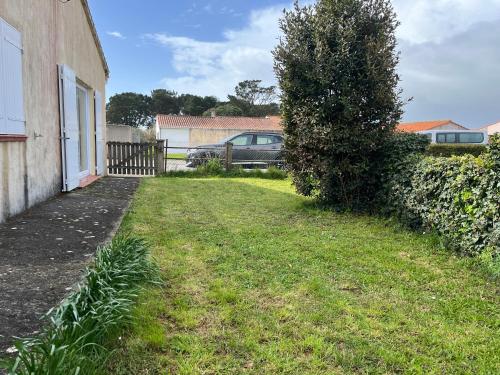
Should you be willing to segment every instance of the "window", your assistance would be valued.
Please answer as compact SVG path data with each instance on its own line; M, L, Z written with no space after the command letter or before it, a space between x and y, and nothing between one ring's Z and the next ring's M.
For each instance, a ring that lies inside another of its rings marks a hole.
M14 28L0 18L0 135L21 135L25 134L22 70L22 41L21 34Z
M459 143L482 143L484 140L484 134L482 133L460 133L459 136Z
M270 135L257 135L257 139L256 144L259 145L264 145L278 143L276 139L277 137Z
M438 133L437 136L437 143L456 143L457 141L457 133Z
M234 138L230 141L236 146L248 146L252 144L253 136L254 135L248 134L244 134L246 135L241 135Z
M437 133L437 143L482 143L484 140L484 133L460 132L461 133Z
M432 141L432 133L426 133L422 134L424 135L429 139L427 140Z

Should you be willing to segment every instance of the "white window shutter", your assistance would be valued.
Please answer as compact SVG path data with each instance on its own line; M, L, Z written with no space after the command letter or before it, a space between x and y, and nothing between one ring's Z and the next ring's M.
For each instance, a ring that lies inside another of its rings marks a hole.
M63 191L69 191L73 190L79 186L80 159L79 152L79 132L78 115L76 91L76 77L74 72L66 65L62 65L59 69L60 98L62 99L60 104L61 112L61 130L63 169Z
M103 115L102 104L103 96L99 91L95 91L94 103L95 109L96 138L96 175L105 175L106 169L105 140L105 137L103 125Z
M6 134L7 132L5 117L5 106L6 108L5 98L6 96L4 91L3 76L4 78L3 69L4 62L3 43L4 39L3 26L4 22L0 18L0 134Z
M4 122L2 134L25 134L25 121L24 112L23 89L22 39L21 34L14 28L8 24L2 21L2 60L3 88L4 108L3 112Z

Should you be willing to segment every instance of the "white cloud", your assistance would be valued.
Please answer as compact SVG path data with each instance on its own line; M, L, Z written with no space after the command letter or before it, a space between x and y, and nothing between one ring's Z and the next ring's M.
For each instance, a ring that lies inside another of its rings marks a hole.
M234 87L241 81L247 79L261 79L265 85L275 85L275 79L273 71L273 61L271 52L277 43L279 33L278 20L282 13L284 6L277 6L252 12L247 26L238 30L228 30L224 34L220 42L206 42L184 37L172 36L161 34L148 34L147 37L171 49L173 53L172 63L180 77L167 77L162 80L164 85L179 92L188 92L203 95L215 95L222 99L234 91Z
M393 4L401 24L397 34L399 38L415 43L420 43L433 41L438 42L464 32L476 23L492 21L500 19L500 0L393 0Z
M121 33L117 31L108 31L107 34L116 38L121 39L126 39L124 35Z
M404 96L416 98L407 108L406 120L421 120L437 118L452 118L467 125L477 125L498 120L500 113L495 97L499 97L500 75L498 64L500 60L500 0L393 0L401 25L398 31L402 56L400 68ZM222 99L232 92L238 82L247 79L262 79L265 85L276 85L273 69L272 51L277 43L279 35L278 19L282 16L283 5L252 11L246 27L226 31L218 42L207 42L180 36L153 34L148 37L169 48L173 55L172 63L178 74L161 79L164 86L182 93L187 92L203 95L215 95Z
M401 43L402 52L401 57L400 71L405 95L414 97L414 101L407 105L405 119L410 120L451 118L466 126L476 127L497 121L500 117L500 108L498 101L500 94L500 39L500 21L476 24L465 32L456 35L441 42L430 42L419 44Z

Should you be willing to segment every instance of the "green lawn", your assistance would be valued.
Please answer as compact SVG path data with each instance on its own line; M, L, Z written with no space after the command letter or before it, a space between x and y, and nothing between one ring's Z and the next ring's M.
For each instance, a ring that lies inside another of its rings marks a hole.
M169 152L166 156L167 159L180 160L185 160L187 156L187 154L185 153L171 153Z
M441 250L432 238L397 229L376 218L320 211L308 199L295 195L289 182L255 179L205 179L157 178L144 181L122 227L122 231L131 231L150 240L161 266L165 281L164 289L146 290L137 309L134 329L123 339L110 364L110 374L256 374L411 373L417 374L500 373L499 286L476 273L464 262Z

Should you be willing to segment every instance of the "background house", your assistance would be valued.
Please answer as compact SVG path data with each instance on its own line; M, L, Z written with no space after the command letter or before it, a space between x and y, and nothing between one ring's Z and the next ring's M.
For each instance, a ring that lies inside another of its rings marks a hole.
M494 135L492 134L500 133L500 122L494 124L486 126L480 129L481 130L488 132L489 135Z
M282 132L282 128L280 124L280 117L274 116L264 118L248 117L227 117L217 116L207 117L185 116L159 115L156 118L156 133L157 139L168 140L169 146L178 147L195 147L204 144L212 144L217 143L223 139L246 131Z
M105 86L108 75L108 68L91 16L86 0L73 0L69 2L50 0L0 0L1 59L0 67L0 221L60 192L71 190L105 172Z
M468 129L450 120L443 120L441 121L415 122L416 123L402 123L397 126L397 131L417 133L427 136L432 143L449 144L488 144L488 136L487 132L480 129Z
M433 131L442 130L467 130L467 128L454 122L451 120L441 120L439 121L413 122L411 123L402 123L397 126L397 130L407 132L413 132L415 133L430 130L435 130Z

